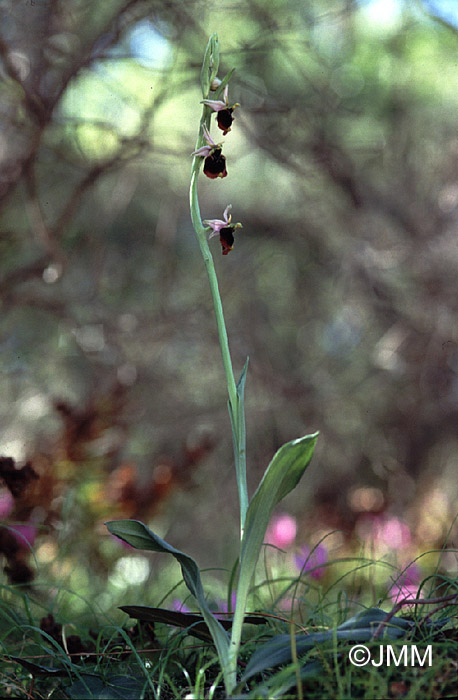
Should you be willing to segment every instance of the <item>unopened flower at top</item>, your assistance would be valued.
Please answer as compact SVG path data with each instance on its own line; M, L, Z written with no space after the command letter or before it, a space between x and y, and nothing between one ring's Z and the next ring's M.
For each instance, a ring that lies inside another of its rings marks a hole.
M210 227L213 232L209 235L209 239L217 235L219 235L222 248L222 254L226 255L234 248L234 230L243 226L239 223L235 224L231 224L231 216L229 212L233 205L228 205L224 211L223 216L223 220L216 219L212 220L205 220L203 223Z
M201 147L192 153L193 156L199 156L205 158L203 171L206 176L212 179L219 177L223 178L227 176L226 161L225 156L222 155L222 145L214 142L205 124L203 127L203 133L208 145Z
M233 120L232 114L235 108L239 106L239 103L235 103L229 106L228 97L228 84L226 86L223 94L224 100L203 100L202 103L212 108L217 114L217 123L219 128L223 131L223 135L225 135L230 131Z

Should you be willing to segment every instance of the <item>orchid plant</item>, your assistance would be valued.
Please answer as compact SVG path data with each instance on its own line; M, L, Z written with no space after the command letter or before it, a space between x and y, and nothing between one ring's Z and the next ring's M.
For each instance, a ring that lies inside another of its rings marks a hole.
M202 162L204 174L211 179L227 177L226 160L222 153L223 145L215 142L210 134L211 116L216 112L218 126L226 136L233 123L233 110L241 105L229 103L228 89L234 68L221 81L218 77L219 59L219 46L217 34L210 37L205 53L201 73L202 102L203 108L191 171L190 196L191 219L207 272L214 308L224 370L227 384L229 413L232 430L235 470L240 510L240 546L235 608L229 632L209 609L205 596L199 568L194 559L166 542L153 532L144 524L135 520L118 520L105 523L109 531L135 548L170 553L180 564L185 584L194 597L213 640L218 654L227 696L233 695L237 685L237 664L249 594L255 570L271 515L276 505L297 485L312 457L318 433L311 434L287 443L276 452L253 496L248 498L246 474L246 443L244 395L248 364L248 358L237 383L235 381L222 305L214 263L208 240L219 235L223 255L227 255L234 247L234 231L241 227L240 223L232 224L230 213L231 205L226 206L222 219L202 220L198 199L197 184ZM138 612L140 606L126 606L122 610L134 609Z

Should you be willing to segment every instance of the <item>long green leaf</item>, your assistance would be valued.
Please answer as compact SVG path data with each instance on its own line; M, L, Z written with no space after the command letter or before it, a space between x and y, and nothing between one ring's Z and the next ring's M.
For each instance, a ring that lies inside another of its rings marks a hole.
M373 636L378 625L387 617L387 613L378 608L370 608L359 613L338 626L336 630L328 630L306 634L296 635L296 648L298 656L302 655L312 647L336 639L345 642L369 641ZM292 657L290 634L276 635L257 649L251 657L241 681L245 681L253 676L266 670L271 669L281 664L291 663ZM383 633L390 639L396 639L406 634L412 627L412 621L397 617L393 617Z
M148 527L139 521L133 520L119 520L106 522L106 526L110 532L137 549L154 551L171 554L180 564L184 581L197 602L214 641L223 669L226 667L229 645L228 635L217 619L213 616L206 602L200 575L199 567L193 558L170 545L164 540L151 531Z
M139 676L128 676L114 675L103 678L100 676L92 676L85 674L81 678L65 688L66 695L76 700L130 700L133 698L144 698L145 683L143 678Z
M251 575L254 571L270 518L275 507L283 498L295 488L311 460L318 435L316 433L289 442L282 446L273 457L257 489L250 502L247 513L244 535L242 542L239 580L249 577L251 582Z
M236 661L240 644L243 621L250 586L269 521L276 504L295 488L311 460L317 439L319 433L314 433L287 443L279 449L268 466L262 480L251 500L247 511L244 532L241 545L240 565L236 609L233 623L230 653L230 666L233 680Z

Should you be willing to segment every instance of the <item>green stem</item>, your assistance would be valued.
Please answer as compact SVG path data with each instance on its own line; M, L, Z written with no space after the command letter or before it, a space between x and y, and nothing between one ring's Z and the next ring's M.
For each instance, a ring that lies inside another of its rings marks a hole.
M224 369L226 376L230 403L233 408L237 406L237 394L236 385L233 373L227 333L225 323L222 305L214 263L208 244L206 236L206 231L202 224L201 219L197 193L198 163L196 168L193 163L193 170L191 180L190 195L191 215L192 221L197 237L206 268L214 307Z
M240 648L243 627L243 623L245 615L248 598L250 579L237 587L237 595L235 613L232 622L230 644L227 664L229 671L231 690L235 687L237 680L237 661Z
M220 345L229 398L229 410L232 424L234 453L240 508L241 538L242 538L248 502L248 498L246 478L246 444L245 421L243 402L239 397L234 377L227 333L222 304L214 262L207 240L207 230L202 223L197 191L197 182L200 163L200 157L195 157L192 168L190 191L190 200L191 218L207 271L215 314ZM205 109L200 128L206 121ZM200 147L202 139L200 136L195 149Z

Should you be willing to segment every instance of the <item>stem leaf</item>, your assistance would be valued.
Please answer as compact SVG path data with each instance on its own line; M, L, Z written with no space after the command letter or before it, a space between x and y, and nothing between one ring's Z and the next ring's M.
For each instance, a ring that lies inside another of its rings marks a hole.
M237 384L237 394L239 398L239 401L243 402L244 396L244 392L246 380L247 370L248 369L249 357L247 357L246 361L242 370L241 375Z
M256 562L268 524L274 508L285 496L293 490L301 478L311 460L318 435L315 433L289 442L282 446L276 453L268 466L258 487L250 502L247 513L241 551L241 575L244 567L254 568L253 558Z
M241 639L242 624L251 583L270 518L276 504L295 488L311 460L317 439L318 432L286 443L278 450L269 464L261 481L249 504L246 515L244 531L241 546L239 579L237 590L237 602L231 638L231 664L235 665Z

